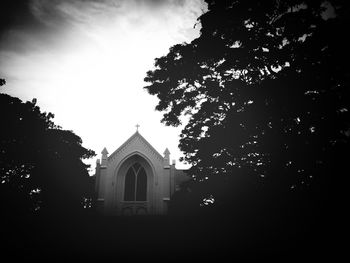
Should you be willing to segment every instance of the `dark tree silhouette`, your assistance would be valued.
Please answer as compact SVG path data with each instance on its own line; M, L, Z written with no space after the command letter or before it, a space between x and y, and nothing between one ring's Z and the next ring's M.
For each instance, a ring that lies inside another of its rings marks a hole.
M349 58L349 50L343 38L347 22L346 14L348 6L342 1L276 1L208 1L208 12L198 18L202 26L200 37L187 44L179 44L172 47L167 55L155 60L155 69L148 72L145 81L150 83L146 88L149 93L160 98L156 109L165 112L162 121L167 125L178 126L184 118L189 120L181 134L180 148L185 154L184 160L192 165L190 172L195 176L195 180L203 186L201 192L202 199L211 194L219 205L235 195L232 185L239 189L243 184L245 189L258 189L263 187L277 194L293 191L319 192L322 187L329 186L334 182L341 186L341 180L332 178L345 163L345 151L349 145L349 74L344 66Z
M1 122L0 145L0 174L1 178L0 191L0 200L2 217L10 220L17 216L27 216L37 213L56 214L64 214L79 210L85 198L91 198L93 194L93 189L88 173L88 166L81 161L95 155L93 151L82 147L82 140L71 131L63 130L52 121L54 114L42 112L36 104L35 98L32 102L23 102L19 99L5 94L0 94L0 118ZM2 80L2 85L6 82Z

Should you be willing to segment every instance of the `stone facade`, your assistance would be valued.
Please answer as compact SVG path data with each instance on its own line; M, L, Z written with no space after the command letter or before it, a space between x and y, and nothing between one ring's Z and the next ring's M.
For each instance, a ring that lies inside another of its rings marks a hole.
M166 149L163 156L154 149L137 130L129 139L110 155L105 147L102 152L101 161L97 160L95 173L98 208L101 212L110 215L162 215L167 214L169 200L181 183L189 179L184 170L179 170L175 168L175 164L170 164L170 151Z

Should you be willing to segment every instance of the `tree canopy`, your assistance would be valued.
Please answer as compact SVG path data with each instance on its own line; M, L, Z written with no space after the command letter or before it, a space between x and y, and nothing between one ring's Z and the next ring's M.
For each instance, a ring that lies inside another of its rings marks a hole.
M36 104L35 98L32 102L23 102L19 99L5 94L0 94L0 118L1 122L0 145L0 175L1 209L3 214L9 214L9 219L16 215L29 215L38 212L60 213L79 209L82 205L84 198L91 198L93 193L88 172L88 165L84 164L82 160L94 156L94 152L83 147L81 138L71 131L63 130L52 121L54 114L42 112ZM3 79L0 84L6 84Z
M206 195L213 194L216 201L227 198L227 193L223 186L227 180L240 180L250 184L267 185L285 191L302 189L317 185L325 185L331 181L330 174L345 162L344 151L349 147L349 74L343 65L349 60L349 50L343 38L346 28L347 5L342 1L303 1L299 0L289 1L221 1L207 0L208 11L198 18L201 25L200 37L189 43L179 44L171 47L168 54L155 60L155 68L147 72L145 80L150 84L144 88L152 95L160 98L156 110L164 112L162 121L167 125L177 126L184 121L186 125L182 131L179 147L185 154L184 160L192 165L190 172L195 176L195 180L207 186ZM220 187L215 188L216 182L221 182Z

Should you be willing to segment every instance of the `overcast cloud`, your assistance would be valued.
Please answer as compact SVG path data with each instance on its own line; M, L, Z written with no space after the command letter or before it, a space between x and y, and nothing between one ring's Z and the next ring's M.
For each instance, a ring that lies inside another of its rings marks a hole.
M191 41L199 35L199 26L193 27L197 22L197 18L205 9L203 0L123 0L119 1L105 0L36 0L30 1L6 0L1 2L1 7L5 14L1 19L0 38L0 76L6 79L7 84L2 91L25 100L38 99L38 103L42 110L53 112L55 116L55 122L65 129L72 130L82 137L85 146L94 149L98 154L105 145L110 151L117 147L135 131L135 123L141 123L140 131L161 154L167 146L172 153L172 158L178 159L181 153L177 150L179 129L164 127L160 122L161 114L154 111L158 99L149 95L142 88L144 84L143 79L147 71L152 69L155 58L166 54L172 45Z

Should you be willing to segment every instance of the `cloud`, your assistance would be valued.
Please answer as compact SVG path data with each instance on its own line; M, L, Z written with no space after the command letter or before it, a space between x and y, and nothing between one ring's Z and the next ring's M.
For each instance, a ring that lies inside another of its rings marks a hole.
M107 17L111 14L115 13L119 6L118 2L114 1L105 1L69 0L62 0L64 1L55 0L51 1L47 0L32 0L30 7L33 14L37 19L48 26L55 27L68 26L75 23L85 23L90 22L91 18L96 19L100 19L104 17Z
M3 89L7 92L24 100L31 100L34 96L43 110L55 113L55 121L64 128L71 129L78 133L90 147L97 151L103 146L113 145L123 138L127 138L135 124L139 122L148 128L150 135L158 137L159 148L166 146L175 149L179 139L174 131L169 138L160 122L161 114L154 112L156 98L149 96L143 88L146 71L152 68L155 58L166 54L172 45L193 39L199 35L199 27L193 28L197 18L201 14L203 7L203 0L123 0L119 1L105 0L31 0L21 10L27 14L25 21L9 24L0 42L0 77L7 79L7 85ZM105 123L103 129L95 123Z
M40 58L47 57L59 63L66 55L71 56L85 49L93 50L97 55L102 52L104 56L126 59L125 51L130 52L130 60L141 56L145 58L146 54L158 56L165 54L170 45L190 40L198 36L198 28L193 28L196 19L202 11L202 0L121 0L117 1L107 0L30 0L19 6L17 12L15 6L7 10L16 18L20 13L24 17L24 21L10 24L0 40L0 74L7 78L12 77L19 73L16 69L22 68L24 60L34 63ZM104 55L109 52L113 55ZM40 59L42 63L47 60Z
M183 11L189 7L195 2L201 4L200 1L178 0L120 0L118 1L112 0L38 0L33 0L30 5L31 11L37 19L46 24L51 26L62 25L68 22L84 23L95 22L98 20L104 20L109 22L127 13L137 13L145 15L152 15L156 13L160 14L167 9L171 11L178 11L180 8Z
M22 27L30 25L35 22L35 17L31 14L29 6L29 2L24 0L2 0L0 3L0 8L1 12L0 19L0 36L11 27Z
M113 0L40 0L22 1L12 0L19 5L9 5L5 11L10 15L1 18L4 22L2 33L0 37L0 50L8 50L22 53L39 48L57 48L72 44L64 42L73 39L83 39L92 35L97 35L101 32L106 31L106 28L110 28L110 32L115 32L128 34L127 31L140 30L150 34L160 28L168 30L174 40L182 42L189 38L193 38L193 34L198 31L191 30L197 17L202 13L203 0L121 0L117 1ZM12 4L11 0L3 0Z

